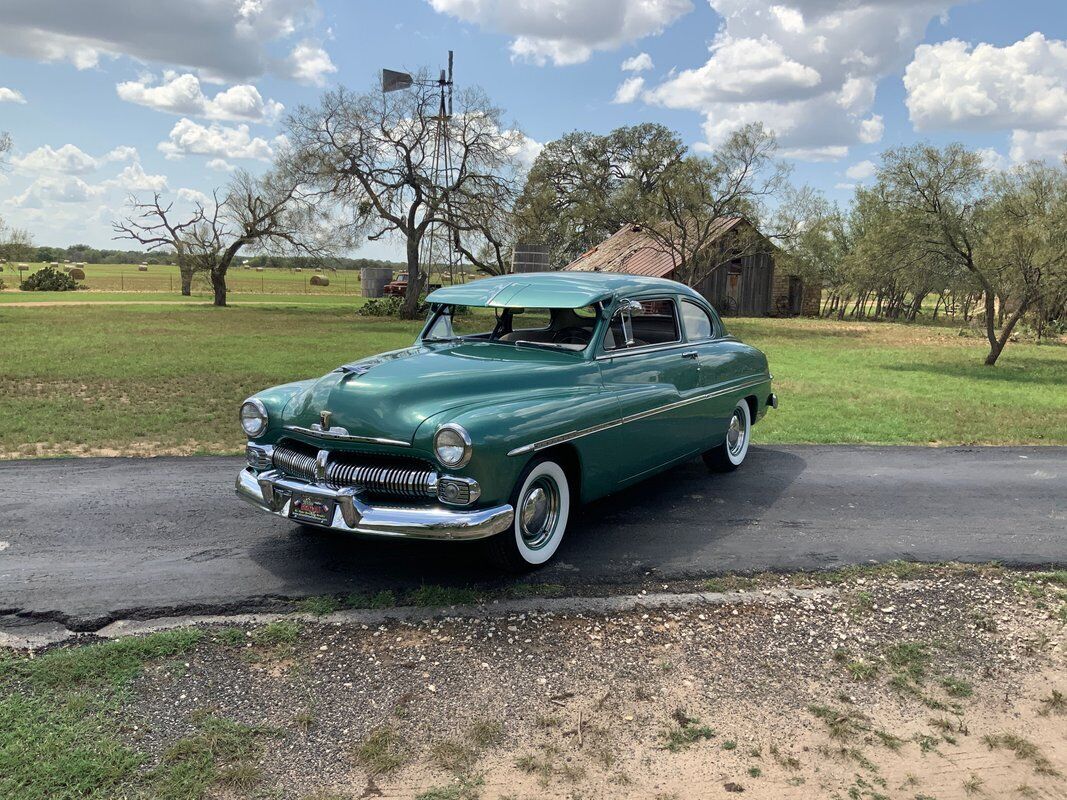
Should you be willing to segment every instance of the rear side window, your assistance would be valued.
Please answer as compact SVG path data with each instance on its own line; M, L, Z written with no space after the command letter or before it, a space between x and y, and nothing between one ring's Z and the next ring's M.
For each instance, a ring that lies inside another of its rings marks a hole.
M681 314L686 335L688 340L699 340L713 338L714 334L714 324L706 311L695 303L685 300L681 301Z

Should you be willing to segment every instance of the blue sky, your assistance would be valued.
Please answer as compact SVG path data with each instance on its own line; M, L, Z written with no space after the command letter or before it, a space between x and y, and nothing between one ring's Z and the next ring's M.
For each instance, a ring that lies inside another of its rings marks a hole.
M776 131L797 183L807 183L844 202L855 184L869 179L880 150L919 139L962 142L985 151L991 165L1003 167L1031 158L1059 159L1067 147L1067 13L1059 0L557 0L397 0L390 2L311 0L200 0L163 4L108 0L72 4L63 0L0 0L0 131L10 131L15 145L0 179L0 220L29 229L40 244L112 246L109 221L122 213L125 196L159 190L181 204L224 183L233 167L262 170L278 145L283 114L339 83L359 90L372 85L380 68L441 67L449 47L456 51L457 83L482 85L531 141L530 152L570 129L606 131L620 125L656 120L676 129L694 149L713 147L731 128L757 119ZM391 257L396 246L383 242L362 249L365 255Z

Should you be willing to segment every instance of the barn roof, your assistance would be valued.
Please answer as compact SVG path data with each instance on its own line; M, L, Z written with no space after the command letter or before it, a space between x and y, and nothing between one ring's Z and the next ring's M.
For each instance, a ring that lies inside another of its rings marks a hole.
M640 224L626 224L610 237L577 258L563 269L567 271L606 272L657 277L668 277L674 270L674 263L671 254L649 237ZM709 243L735 227L744 220L739 217L724 217L717 220L718 229Z

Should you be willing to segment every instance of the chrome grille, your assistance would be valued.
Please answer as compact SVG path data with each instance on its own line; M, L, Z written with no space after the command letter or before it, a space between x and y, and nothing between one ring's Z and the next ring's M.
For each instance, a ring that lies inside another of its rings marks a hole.
M361 457L335 453L330 453L326 466L325 483L332 488L355 487L374 494L408 498L437 497L437 474L432 470L412 466L380 465L367 462L375 457L369 455ZM274 448L273 466L289 475L313 482L316 478L317 459L315 455L285 445Z

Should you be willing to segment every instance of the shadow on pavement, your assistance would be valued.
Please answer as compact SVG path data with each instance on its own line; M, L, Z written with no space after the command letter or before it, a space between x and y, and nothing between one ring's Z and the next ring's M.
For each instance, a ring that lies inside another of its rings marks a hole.
M249 555L257 564L287 583L293 596L309 593L300 586L306 581L343 587L343 591L358 592L413 588L426 584L493 587L519 583L583 583L637 580L668 558L676 573L688 555L714 547L719 540L763 518L806 467L805 459L793 453L766 447L753 447L743 468L731 474L710 474L698 458L582 508L572 517L567 535L551 565L524 576L501 575L484 557L482 544L369 540L325 531L309 531L279 522L277 535L259 540ZM663 540L670 540L670 548L662 547Z

